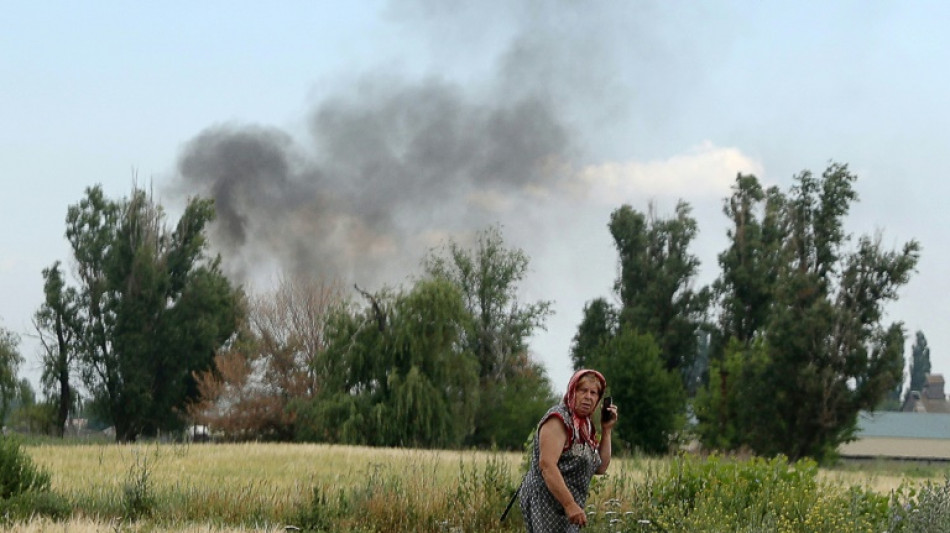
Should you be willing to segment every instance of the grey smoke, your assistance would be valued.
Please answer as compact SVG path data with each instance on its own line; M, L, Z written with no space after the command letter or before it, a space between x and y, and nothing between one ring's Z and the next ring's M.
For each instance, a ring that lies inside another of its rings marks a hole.
M499 222L504 210L530 199L528 191L548 188L556 184L551 162L565 157L572 142L553 104L542 95L528 95L512 100L484 101L454 85L434 80L414 83L385 80L365 81L338 96L327 98L309 116L310 138L297 141L281 130L252 126L228 125L209 128L188 142L179 160L179 170L185 189L214 197L219 217L213 228L213 243L219 248L232 275L245 278L263 263L272 262L285 271L370 284L395 283L413 270L435 237L476 230ZM493 204L491 198L508 200L504 205Z
M462 238L493 224L503 224L506 241L537 256L571 254L561 243L566 224L578 216L563 188L567 174L593 152L626 150L643 140L621 132L630 95L629 80L617 79L617 61L642 61L629 50L656 50L652 30L638 14L649 7L591 6L568 1L538 2L534 0L479 3L393 0L386 9L406 40L421 39L436 77L419 79L381 69L339 87L316 102L305 118L306 135L253 125L228 125L209 128L188 143L179 161L180 187L192 194L211 194L216 200L220 215L212 238L232 275L245 278L264 268L360 282L370 286L399 282L416 271L425 252L448 237ZM675 85L651 78L650 86L667 95Z

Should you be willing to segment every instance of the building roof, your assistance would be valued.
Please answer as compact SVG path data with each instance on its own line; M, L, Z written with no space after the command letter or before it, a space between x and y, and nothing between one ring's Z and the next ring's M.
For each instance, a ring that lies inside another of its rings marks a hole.
M860 438L901 438L924 439L945 439L950 440L950 413L904 412L878 411L880 412L863 412L858 416L856 437Z

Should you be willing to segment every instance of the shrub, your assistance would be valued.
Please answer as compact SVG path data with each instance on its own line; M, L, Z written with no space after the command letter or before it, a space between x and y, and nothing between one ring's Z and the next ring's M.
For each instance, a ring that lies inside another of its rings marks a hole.
M892 505L893 513L893 531L899 531L909 533L926 533L940 531L950 531L950 478L947 478L943 484L939 484L928 481L916 491L911 491L906 498L906 502L902 504L899 498L895 498Z
M29 492L39 492L48 491L50 486L50 474L36 467L30 457L22 449L18 440L12 437L0 437L0 499L7 500L13 497Z
M754 457L744 460L713 455L707 458L683 457L671 459L667 467L647 474L644 482L628 484L623 479L612 482L616 486L626 486L622 491L602 486L605 497L598 500L600 505L587 511L592 517L592 531L672 531L803 532L875 532L887 530L891 521L890 498L858 487L846 488L818 482L818 465L810 459L791 463L782 457L767 459Z
M67 499L60 495L50 491L35 492L30 490L5 500L0 501L0 511L6 520L10 521L31 519L37 516L46 517L55 520L64 520L72 514L72 508Z

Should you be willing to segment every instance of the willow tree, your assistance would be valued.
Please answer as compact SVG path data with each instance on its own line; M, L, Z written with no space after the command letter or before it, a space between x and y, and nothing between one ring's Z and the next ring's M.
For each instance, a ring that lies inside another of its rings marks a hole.
M470 318L462 302L462 295L454 285L443 280L421 280L408 291L364 293L365 306L337 309L329 322L327 351L323 362L338 370L323 382L312 402L300 411L297 425L299 439L384 446L459 447L472 430L478 402L478 362L461 340Z

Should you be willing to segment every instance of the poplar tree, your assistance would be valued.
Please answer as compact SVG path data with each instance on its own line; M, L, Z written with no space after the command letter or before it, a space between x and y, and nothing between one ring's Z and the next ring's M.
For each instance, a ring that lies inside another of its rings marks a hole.
M93 394L93 405L100 416L114 424L117 442L134 441L138 436L182 429L186 405L199 395L193 373L210 368L215 353L236 331L239 313L239 293L219 270L220 258L208 257L205 227L215 216L212 200L191 198L173 231L166 228L164 210L143 190L135 187L129 197L115 202L105 197L100 186L88 188L82 201L68 208L65 233L72 248L78 278L79 324L76 334L80 372L85 386Z
M592 367L595 353L603 345L611 340L617 333L619 326L619 319L617 311L605 298L597 298L585 304L583 311L583 316L577 332L572 340L570 354L574 370Z
M926 382L927 374L931 372L930 350L924 332L917 330L915 340L912 346L912 358L910 364L910 380L908 393L914 391L921 392Z
M642 334L649 333L658 345L665 369L679 371L685 383L697 354L699 334L704 325L711 292L705 287L697 289L693 287L701 263L689 248L698 233L698 227L687 202L677 203L674 216L665 219L657 217L652 208L648 214L638 212L627 204L611 213L609 228L619 255L620 273L615 283L615 289L620 298L620 329L630 328Z
M838 445L854 436L858 411L875 407L902 378L904 332L902 322L884 323L884 304L897 299L899 288L908 282L920 255L917 241L909 241L897 251L884 250L878 237L855 237L844 230L844 220L857 196L853 186L856 177L844 165L832 163L819 178L804 170L786 195L759 197L759 226L773 228L782 246L759 246L762 258L758 276L739 277L737 263L725 262L721 294L734 301L723 302L723 309L761 309L756 295L770 294L772 298L754 330L734 328L725 332L739 343L711 373L708 387L695 404L706 443L749 447L762 455L783 454L793 459L809 456L821 460L833 457ZM733 434L736 440L722 439L716 427L730 427L731 421L741 421L746 428L755 425L755 431L741 430ZM756 190L754 180L740 176L735 194ZM734 241L744 232L738 226L731 235ZM726 316L723 324L740 323ZM750 337L761 343L749 345Z

